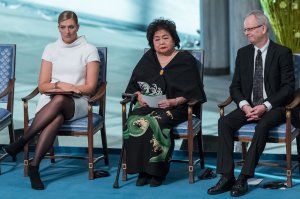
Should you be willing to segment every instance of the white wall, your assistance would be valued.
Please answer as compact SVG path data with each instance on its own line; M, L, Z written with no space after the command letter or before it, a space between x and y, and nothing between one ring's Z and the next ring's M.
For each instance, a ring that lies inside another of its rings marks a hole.
M22 2L27 2L63 9L74 10L74 11L92 15L136 24L141 24L146 25L155 18L162 17L172 19L176 23L178 30L183 33L192 34L196 35L196 31L200 26L199 0L62 0L19 0Z

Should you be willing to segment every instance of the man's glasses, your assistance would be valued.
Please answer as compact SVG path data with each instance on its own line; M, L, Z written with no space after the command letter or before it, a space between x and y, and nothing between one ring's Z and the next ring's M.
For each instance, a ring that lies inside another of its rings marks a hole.
M259 25L254 27L248 28L244 28L244 32L251 32L256 29L264 25Z

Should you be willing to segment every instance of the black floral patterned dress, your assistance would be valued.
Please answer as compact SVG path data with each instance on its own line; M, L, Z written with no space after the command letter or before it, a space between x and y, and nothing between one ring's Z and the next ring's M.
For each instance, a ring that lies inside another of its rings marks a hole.
M127 128L123 133L124 144L127 156L127 169L128 173L134 173L145 172L151 175L158 176L164 178L167 174L169 170L169 163L174 147L174 143L171 134L171 129L178 124L187 120L187 105L185 104L165 109L148 107L141 107L137 102L127 121ZM165 95L169 100L178 97L184 97L187 99L197 99L204 103L206 98L200 79L199 72L197 67L196 60L189 52L183 51L178 52L174 58L162 69L157 58L155 51L151 49L144 54L144 55L138 63L133 72L126 90L127 93L134 93L139 90L143 95L153 96L156 95Z

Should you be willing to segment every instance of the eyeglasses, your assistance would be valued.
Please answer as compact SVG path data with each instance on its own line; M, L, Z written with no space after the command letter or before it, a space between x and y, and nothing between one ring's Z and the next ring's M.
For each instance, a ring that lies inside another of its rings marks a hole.
M256 29L264 25L259 25L254 27L248 28L244 28L244 32L251 32Z

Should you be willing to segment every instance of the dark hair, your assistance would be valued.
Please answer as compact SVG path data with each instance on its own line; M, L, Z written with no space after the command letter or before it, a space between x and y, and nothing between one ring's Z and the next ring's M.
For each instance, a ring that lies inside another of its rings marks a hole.
M154 19L154 21L149 24L147 30L147 38L149 46L153 49L154 48L153 39L155 32L162 29L167 30L165 31L169 32L175 43L175 46L179 48L180 46L180 40L176 30L176 26L174 22L173 21L161 18L157 18L159 19Z
M60 14L58 18L58 24L62 23L61 22L69 19L73 19L75 22L77 26L78 24L78 18L76 14L72 11L64 11L61 13Z

